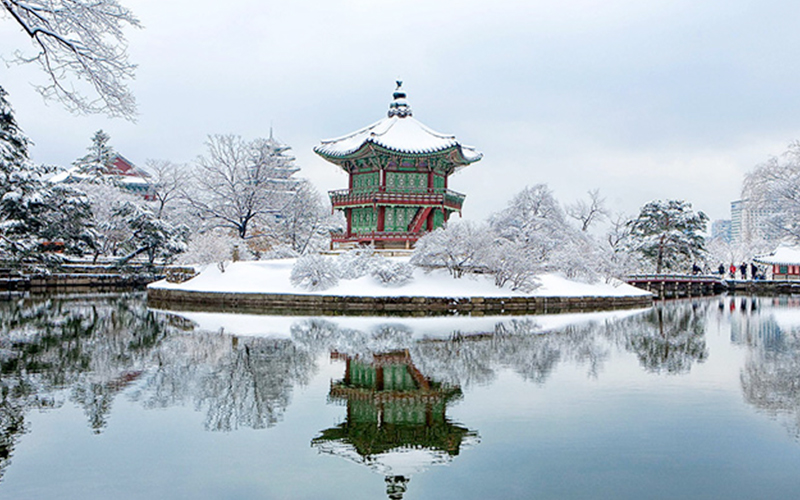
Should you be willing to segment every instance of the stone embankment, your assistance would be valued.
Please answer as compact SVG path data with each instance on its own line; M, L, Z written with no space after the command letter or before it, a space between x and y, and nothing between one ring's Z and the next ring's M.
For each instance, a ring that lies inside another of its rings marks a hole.
M205 292L158 288L148 288L148 303L153 308L286 315L367 315L422 316L455 314L490 315L536 314L590 311L650 307L654 298L650 295L615 297L466 297L458 298L436 297L381 297L281 294Z
M167 267L150 267L141 265L116 266L112 265L66 264L51 272L47 273L28 269L0 269L0 291L14 292L55 290L62 291L79 291L88 289L99 290L110 290L124 288L143 288L148 284L170 275L177 275L182 277L195 275L194 269L171 266Z
M728 293L763 295L790 294L800 294L800 281L774 280L727 280L726 283Z

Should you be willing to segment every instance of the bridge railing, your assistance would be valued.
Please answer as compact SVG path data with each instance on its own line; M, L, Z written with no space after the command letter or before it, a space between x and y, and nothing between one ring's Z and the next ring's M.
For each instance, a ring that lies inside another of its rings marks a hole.
M725 279L717 275L704 274L704 275L669 273L652 273L650 274L635 274L627 276L624 281L629 283L636 282L668 282L703 283L713 282L716 283L724 283Z

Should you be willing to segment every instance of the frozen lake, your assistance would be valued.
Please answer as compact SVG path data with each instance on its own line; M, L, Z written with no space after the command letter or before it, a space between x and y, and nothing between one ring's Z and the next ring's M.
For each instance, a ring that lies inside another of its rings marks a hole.
M287 318L151 311L141 294L80 296L0 303L0 498L19 499L376 499L482 499L493 498L596 499L734 499L797 498L800 491L800 298L728 297L668 302L648 310L577 315L486 318Z

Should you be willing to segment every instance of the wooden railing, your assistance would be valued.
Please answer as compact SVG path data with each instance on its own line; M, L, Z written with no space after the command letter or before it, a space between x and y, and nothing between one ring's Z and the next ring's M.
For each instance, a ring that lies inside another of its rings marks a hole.
M431 206L442 205L455 210L460 210L465 198L464 194L442 188L422 189L415 190L407 189L401 190L393 188L374 187L370 188L334 190L329 192L332 205L336 207L372 204L377 205L424 205Z
M330 232L332 242L336 243L351 242L366 242L379 240L382 241L395 241L404 242L409 240L414 241L420 238L423 234L411 232L401 232L379 231L360 233L352 233L349 235L343 232Z

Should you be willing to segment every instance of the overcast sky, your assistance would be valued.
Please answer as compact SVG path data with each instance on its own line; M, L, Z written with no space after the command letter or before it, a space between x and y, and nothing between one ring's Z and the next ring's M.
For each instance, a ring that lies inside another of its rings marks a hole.
M118 151L140 166L149 158L191 163L202 152L207 134L234 133L249 139L268 135L271 124L277 138L293 147L303 176L312 180L321 192L346 187L346 176L311 151L320 140L346 134L384 117L397 79L402 79L416 118L436 131L449 133L484 153L484 159L453 176L449 187L467 194L463 217L478 220L504 207L511 196L525 186L546 182L562 202L570 202L597 187L612 210L635 214L640 206L653 199L684 198L714 219L729 218L729 202L738 198L744 173L800 138L800 3L787 1L576 0L515 2L500 0L310 1L294 0L170 1L120 0L138 15L145 29L128 31L130 58L139 65L133 88L139 103L138 122L68 114L57 102L45 103L29 84L44 81L37 68L0 65L0 78L25 132L34 142L34 160L67 166L84 153L95 130L103 128ZM9 18L0 16L0 53L9 57L14 49L31 50L29 41Z

